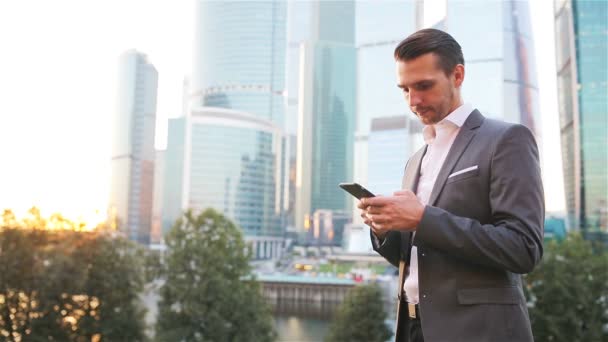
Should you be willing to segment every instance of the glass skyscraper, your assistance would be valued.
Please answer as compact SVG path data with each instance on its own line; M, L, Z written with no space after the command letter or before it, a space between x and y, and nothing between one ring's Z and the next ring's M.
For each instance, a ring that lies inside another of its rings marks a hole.
M315 211L320 209L338 211L347 211L352 201L337 187L340 182L352 180L353 140L355 118L356 52L354 42L354 1L325 1L312 3L311 28L311 39L300 44L299 111L296 192L296 207L295 224L297 228L310 228L310 221Z
M368 2L362 1L356 3L356 36L357 58L357 136L367 136L370 130L372 119L380 117L391 117L399 115L408 115L414 117L407 107L401 92L397 86L395 62L393 54L395 47L404 39L415 31L417 26L417 5L415 1Z
M146 244L150 243L150 236L154 181L154 161L155 153L154 146L158 74L154 66L148 62L146 56L134 50L130 50L122 54L119 59L118 90L117 105L113 122L113 128L111 160L111 183L109 201L109 218L112 224L117 224L117 228L123 230L131 240Z
M361 184L369 186L371 191L381 191L375 188L379 180L372 181L369 177L379 172L378 167L368 160L376 158L370 154L377 151L370 151L370 129L374 118L380 118L402 116L404 121L406 117L414 117L404 100L401 91L397 87L395 63L393 52L398 43L414 32L419 25L420 18L417 12L422 3L415 1L405 1L377 2L357 1L356 6L356 23L357 73L356 89L357 97L357 114L354 149L354 165L353 180ZM385 179L384 182L400 185L403 168L409 155L406 151L393 149L385 152L406 157L401 166L401 173L392 175L393 179ZM396 148L402 147L402 143L409 139L408 135L398 136L396 132L393 136L397 140L389 147ZM362 223L355 201L353 205L353 221ZM410 134L404 130L399 133Z
M439 26L453 36L462 47L465 60L466 76L462 88L462 95L465 102L469 102L485 116L500 119L505 121L523 124L532 130L540 144L540 114L538 100L538 87L536 75L535 60L528 1L507 0L503 1L485 1L479 0L457 1L447 0L447 16Z
M187 110L184 117L170 120L166 162L168 169L165 173L165 203L163 207L163 224L165 232L185 209L203 210L210 206L228 216L242 229L247 239L254 240L253 247L257 257L265 258L277 255L282 229L285 171L288 167L284 161L285 140L283 130L285 105L284 100L286 37L286 3L279 1L257 2L231 2L197 1L196 6L196 24L193 72L188 88Z
M598 229L608 230L608 99L608 3L604 1L592 1L562 0L555 3L556 56L559 109L565 192L569 224L574 227L586 230Z
M287 11L285 1L196 1L196 23L191 103L193 107L204 106L230 108L251 113L282 126L284 118L285 63L286 43L286 21Z
M368 146L369 156L368 161L369 165L368 178L368 189L378 195L391 195L396 191L400 190L405 167L408 158L424 145L424 141L422 135L422 125L417 118L411 118L404 115L378 118L372 120L371 130L369 134Z

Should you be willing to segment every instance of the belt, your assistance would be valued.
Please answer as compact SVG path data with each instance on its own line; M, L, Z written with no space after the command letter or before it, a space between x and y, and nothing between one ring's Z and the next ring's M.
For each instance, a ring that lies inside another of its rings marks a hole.
M407 303L408 309L408 315L410 319L414 320L418 320L420 319L420 315L419 306L418 304Z

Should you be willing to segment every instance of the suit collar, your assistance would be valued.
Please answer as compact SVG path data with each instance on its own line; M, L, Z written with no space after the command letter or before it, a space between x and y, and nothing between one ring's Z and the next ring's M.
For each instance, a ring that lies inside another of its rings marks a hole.
M448 175L451 173L461 156L464 152L476 133L476 129L481 126L485 118L483 116L476 108L468 117L454 141L438 175L429 199L429 205L434 205L440 194L447 180Z

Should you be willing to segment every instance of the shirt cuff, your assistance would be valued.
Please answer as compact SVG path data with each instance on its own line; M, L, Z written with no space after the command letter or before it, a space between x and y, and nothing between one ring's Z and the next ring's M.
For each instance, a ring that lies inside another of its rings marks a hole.
M373 239L375 247L378 248L382 246L384 244L385 240L384 238L380 238L378 237L372 232Z

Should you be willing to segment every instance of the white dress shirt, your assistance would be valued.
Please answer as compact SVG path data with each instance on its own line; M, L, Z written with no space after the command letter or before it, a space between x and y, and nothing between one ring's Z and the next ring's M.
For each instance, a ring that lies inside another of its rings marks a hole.
M419 180L416 195L424 205L427 205L436 180L451 147L462 126L474 108L469 104L463 104L452 112L441 121L434 125L428 125L423 128L423 135L425 142L428 146L427 150L422 160ZM409 274L404 283L403 288L408 302L416 304L419 303L417 246L412 246L410 259Z

